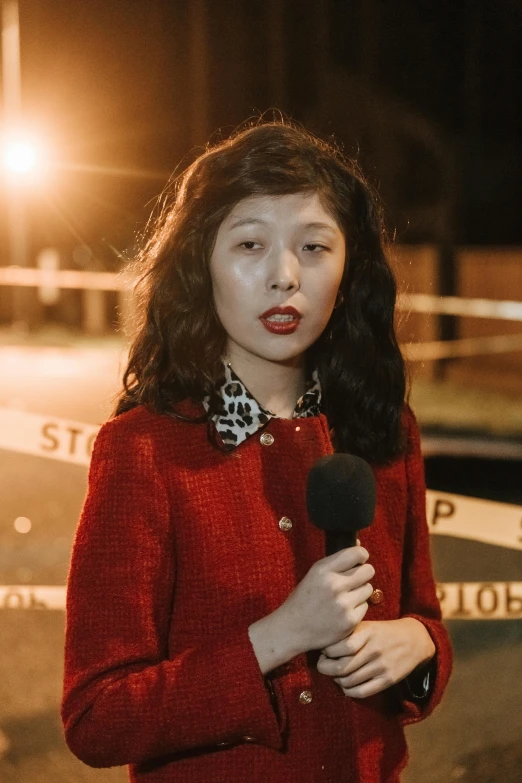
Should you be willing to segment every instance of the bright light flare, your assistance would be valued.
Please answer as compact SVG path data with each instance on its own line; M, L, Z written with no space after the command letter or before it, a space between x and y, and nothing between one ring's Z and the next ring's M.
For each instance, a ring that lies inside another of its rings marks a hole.
M9 172L17 174L18 173L22 174L34 170L38 162L38 156L36 148L29 143L22 141L8 143L5 148L4 153L4 165Z
M31 138L21 135L12 135L3 139L2 152L2 165L5 174L10 180L35 184L46 177L49 164L48 156L41 143Z

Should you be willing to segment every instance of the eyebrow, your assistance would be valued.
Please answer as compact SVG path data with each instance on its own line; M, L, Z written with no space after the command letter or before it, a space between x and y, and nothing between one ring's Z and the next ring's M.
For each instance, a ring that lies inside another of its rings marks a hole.
M267 225L267 222L260 219L252 218L242 218L244 219L239 219L232 224L230 228L231 230L244 225ZM299 224L299 227L307 229L308 228L326 229L335 234L335 228L329 224L317 221L304 224Z

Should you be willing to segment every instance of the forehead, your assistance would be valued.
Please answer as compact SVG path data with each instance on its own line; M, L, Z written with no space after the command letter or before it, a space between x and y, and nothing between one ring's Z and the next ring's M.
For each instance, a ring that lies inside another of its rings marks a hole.
M281 196L269 195L252 196L241 200L233 207L223 223L225 228L232 229L236 223L247 219L258 220L265 222L272 222L278 219L291 220L301 223L307 223L317 221L327 224L333 228L338 228L337 222L330 212L323 205L317 193L296 193Z

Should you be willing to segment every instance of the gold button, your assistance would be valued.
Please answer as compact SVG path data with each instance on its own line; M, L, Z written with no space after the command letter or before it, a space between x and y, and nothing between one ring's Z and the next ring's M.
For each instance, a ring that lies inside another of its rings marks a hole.
M279 527L282 531L286 531L291 529L293 525L292 521L288 518L288 517L284 516L280 519L279 523Z
M312 695L311 691L307 690L303 690L299 696L299 699L300 703L305 704L309 704L312 700Z
M265 432L260 436L260 441L262 445L268 446L273 444L274 440L274 436L271 433Z
M369 599L370 604L379 604L383 601L384 597L384 592L380 589L374 589L372 594Z
M247 742L254 742L255 740L255 738L251 736L243 736L243 740Z

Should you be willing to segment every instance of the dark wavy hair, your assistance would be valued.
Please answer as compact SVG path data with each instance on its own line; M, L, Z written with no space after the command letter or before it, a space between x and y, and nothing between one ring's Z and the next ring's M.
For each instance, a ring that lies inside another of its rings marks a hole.
M211 412L191 421L208 421L209 438L217 445L210 418L220 403L215 386L223 375L222 359L228 338L214 308L209 262L219 225L240 200L256 195L317 194L324 208L333 216L345 236L347 257L340 289L342 304L335 308L323 333L307 351L307 368L317 367L323 390L323 403L336 450L354 453L374 463L386 463L405 450L401 418L405 395L405 368L394 330L396 283L384 252L385 230L378 198L354 162L346 158L334 142L325 142L290 120L260 121L233 133L230 137L210 147L174 180L163 201L159 216L150 222L143 246L136 261L141 273L136 288L139 316L119 397L112 417L143 403L155 411L185 418L175 407L184 398L200 401L209 395Z

